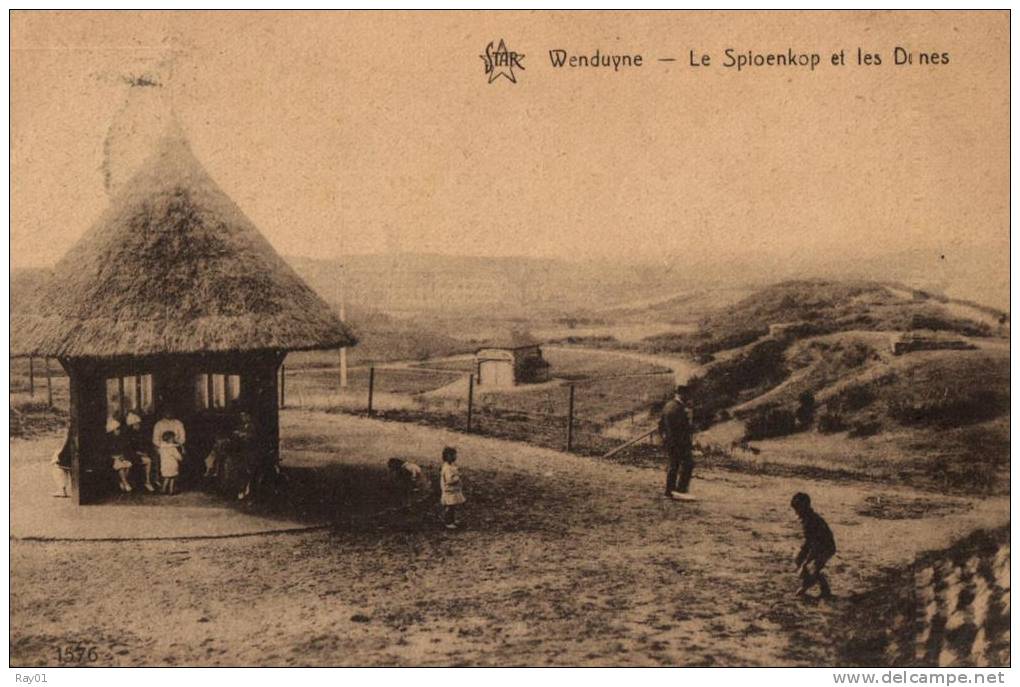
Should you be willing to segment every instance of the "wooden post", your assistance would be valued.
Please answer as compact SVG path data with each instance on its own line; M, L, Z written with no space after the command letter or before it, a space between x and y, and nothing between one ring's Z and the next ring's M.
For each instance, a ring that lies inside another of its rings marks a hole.
M368 398L367 411L368 415L373 415L373 400L374 384L375 368L372 366L369 373Z
M567 452L571 452L573 445L573 425L574 411L575 387L572 383L569 388L568 420L567 431Z
M348 388L348 376L347 349L345 345L339 349L339 363L340 385L341 390ZM341 273L339 315L341 321L346 322L346 272L345 265L341 263L340 268ZM339 190L338 188L338 206L339 204Z
M34 358L30 356L29 361L29 374L30 396L34 396Z
M81 421L79 414L83 407L81 399L80 378L75 368L62 362L68 377L68 400L69 418L68 437L71 447L71 495L72 501L76 506L81 504L81 482L82 466L80 457L82 440L81 435Z
M124 377L118 377L118 413L122 420L124 416L125 396L125 392Z
M52 383L50 367L48 358L44 358L47 393L47 399L48 407L53 408L53 398Z
M280 369L280 387L279 408L285 408L286 404L285 396L286 388L286 370L285 365L281 364Z
M471 433L472 427L473 403L473 396L474 382L475 378L473 374L469 374L469 381L468 398L467 407L467 431Z

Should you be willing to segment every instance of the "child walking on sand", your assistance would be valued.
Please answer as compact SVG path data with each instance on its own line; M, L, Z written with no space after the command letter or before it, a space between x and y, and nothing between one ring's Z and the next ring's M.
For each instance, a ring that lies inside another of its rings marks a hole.
M443 518L446 528L451 530L457 528L456 515L459 508L466 500L464 495L459 472L455 464L457 457L456 449L449 447L445 447L442 454L443 465L441 471L441 503L444 509Z
M174 495L176 488L176 479L179 473L179 468L182 457L179 446L176 441L176 434L172 431L164 431L160 438L160 442L157 446L160 460L160 470L163 478L162 487L162 492L169 495Z
M810 497L805 493L797 493L792 497L791 506L802 523L805 541L795 560L801 581L800 586L796 593L797 597L806 596L808 590L817 584L820 589L820 598L826 599L832 596L828 581L822 570L828 561L837 552L833 534L826 522L812 507Z

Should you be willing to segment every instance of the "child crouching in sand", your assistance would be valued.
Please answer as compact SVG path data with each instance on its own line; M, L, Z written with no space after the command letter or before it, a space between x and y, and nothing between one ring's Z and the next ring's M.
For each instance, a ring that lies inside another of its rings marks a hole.
M457 457L456 449L449 447L445 447L442 454L443 465L441 471L441 503L444 509L443 519L447 529L457 529L457 510L466 500L464 495L459 472L455 464Z

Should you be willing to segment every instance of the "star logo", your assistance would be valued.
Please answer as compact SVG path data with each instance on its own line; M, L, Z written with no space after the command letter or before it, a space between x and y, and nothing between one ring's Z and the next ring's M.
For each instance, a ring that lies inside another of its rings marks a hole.
M513 71L515 67L524 70L521 60L525 58L523 54L508 50L504 40L500 39L497 48L493 48L494 42L490 41L485 49L485 53L479 56L485 64L485 73L490 84L501 75L513 83L517 82L516 76Z

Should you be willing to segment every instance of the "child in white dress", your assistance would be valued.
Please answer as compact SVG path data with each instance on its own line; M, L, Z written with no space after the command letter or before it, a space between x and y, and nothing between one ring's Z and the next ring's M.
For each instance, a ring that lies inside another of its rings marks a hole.
M163 479L162 492L171 495L175 494L176 484L176 479L179 473L179 467L182 457L179 446L176 441L176 434L172 431L165 431L161 436L157 448L160 460L160 469Z
M443 465L441 471L441 503L444 509L443 517L446 529L457 529L456 519L457 511L466 500L458 469L455 464L457 457L456 449L449 447L445 447L442 455Z

